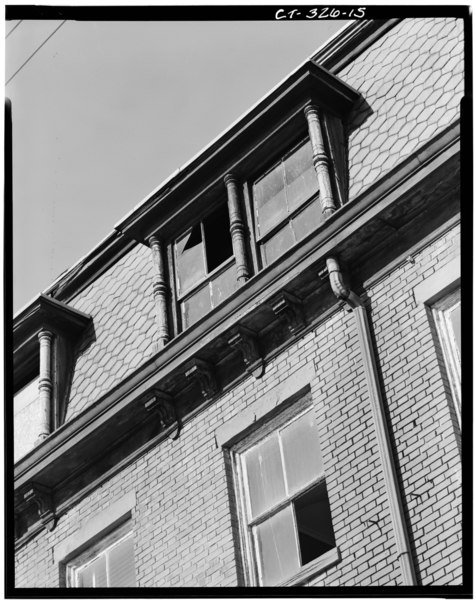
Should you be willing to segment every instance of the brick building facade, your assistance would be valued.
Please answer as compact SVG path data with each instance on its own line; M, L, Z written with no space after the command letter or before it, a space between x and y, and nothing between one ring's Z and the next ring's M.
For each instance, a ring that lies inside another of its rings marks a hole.
M464 94L463 19L429 18L353 22L121 221L108 238L15 317L15 588L115 586L164 587L294 585L325 586L462 585L460 328L459 323L460 102Z

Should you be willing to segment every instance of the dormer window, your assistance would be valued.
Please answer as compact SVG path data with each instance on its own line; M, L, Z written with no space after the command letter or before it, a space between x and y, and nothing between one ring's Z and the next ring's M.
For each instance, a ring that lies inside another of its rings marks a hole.
M236 273L230 229L228 210L226 204L222 205L209 214L176 239L174 246L176 281L178 295L181 311L182 327L186 328L198 320L232 293L237 287Z
M91 317L47 296L40 295L36 300L16 317L14 323L14 453L15 461L19 460L36 446L47 438L49 434L63 424L74 363L74 350L83 333L91 321Z
M313 162L312 150L310 140L300 144L287 153L253 184L253 195L257 241L261 249L261 256L264 266L270 264L324 221L318 199L318 182Z
M116 227L122 234L151 247L156 328L152 344L155 352L161 350L172 338L204 319L242 286L268 267L279 272L279 259L287 255L283 264L289 267L290 250L310 241L310 237L347 201L347 162L345 120L360 95L335 76L309 60L191 161L180 169ZM214 209L222 197L224 204Z

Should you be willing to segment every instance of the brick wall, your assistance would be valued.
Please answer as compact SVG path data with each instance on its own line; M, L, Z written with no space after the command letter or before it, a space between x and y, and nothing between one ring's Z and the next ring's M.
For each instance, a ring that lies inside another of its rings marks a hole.
M407 503L409 524L415 543L415 550L423 585L442 583L461 583L461 488L459 431L443 362L431 316L423 305L415 302L413 288L459 255L459 226L455 226L436 241L413 256L414 264L406 261L380 280L368 288L377 352L396 445L399 453L399 464Z

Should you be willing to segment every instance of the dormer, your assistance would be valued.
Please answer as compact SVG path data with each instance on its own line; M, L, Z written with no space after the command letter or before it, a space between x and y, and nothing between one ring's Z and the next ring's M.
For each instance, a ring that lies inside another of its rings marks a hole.
M13 334L14 348L14 456L16 461L48 437L50 433L62 424L74 365L74 350L83 333L91 322L91 317L66 305L62 302L41 294L26 308L15 317Z
M157 311L157 350L177 335L203 319L255 275L275 264L302 242L314 235L347 199L347 180L345 120L360 95L325 69L309 60L186 166L159 188L116 227L123 234L152 248L156 275L154 289Z

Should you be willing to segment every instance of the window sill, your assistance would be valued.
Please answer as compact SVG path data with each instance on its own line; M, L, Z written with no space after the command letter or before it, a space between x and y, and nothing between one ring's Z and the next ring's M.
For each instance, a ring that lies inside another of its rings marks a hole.
M328 552L301 568L299 572L281 584L282 587L288 587L301 585L305 582L318 575L341 560L339 549L337 547L328 551Z

